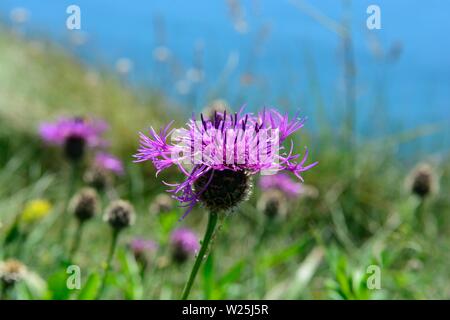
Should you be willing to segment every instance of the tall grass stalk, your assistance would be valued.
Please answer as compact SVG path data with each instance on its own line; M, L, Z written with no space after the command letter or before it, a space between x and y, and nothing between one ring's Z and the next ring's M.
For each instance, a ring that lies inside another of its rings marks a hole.
M117 244L118 237L120 231L116 229L113 229L112 234L112 238L107 258L105 269L101 283L100 288L97 294L96 300L100 299L105 289L106 283L111 266L111 264Z

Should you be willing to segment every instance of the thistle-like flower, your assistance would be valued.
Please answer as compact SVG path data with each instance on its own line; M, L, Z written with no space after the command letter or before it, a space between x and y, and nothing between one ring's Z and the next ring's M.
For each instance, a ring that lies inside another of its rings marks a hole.
M292 141L290 149L285 149L282 145L289 136L304 126L304 120L297 118L289 120L287 115L283 115L275 110L265 110L255 115L251 113L243 113L242 108L239 112L232 114L214 112L214 116L206 119L202 114L197 122L194 116L188 122L185 129L170 130L171 123L158 133L151 127L149 136L140 133L141 143L138 153L135 155L137 163L148 160L152 161L157 170L157 174L163 170L172 166L177 166L186 177L184 182L168 185L173 187L170 191L176 199L188 207L183 217L185 217L199 201L209 210L216 213L230 210L246 199L252 187L251 176L258 173L265 174L273 174L283 170L292 172L302 181L301 173L313 167L318 163L305 165L308 154L308 149L300 160L300 155L294 153ZM170 135L173 142L167 141Z
M104 220L109 223L114 230L119 231L134 224L135 219L135 215L134 208L128 201L120 200L115 200L107 208L104 216Z
M95 215L99 210L99 201L97 192L91 188L83 188L80 192L75 195L71 201L70 208L71 206L71 210L79 222L84 222L90 219L95 216Z
M186 261L190 256L194 256L199 249L199 241L195 233L189 229L185 228L181 228L174 230L172 234L170 239L170 243L172 248L172 257L174 261L178 263L182 263Z
M61 118L55 123L42 123L39 129L40 135L45 142L63 147L65 156L72 161L79 161L84 155L86 147L95 147L104 146L105 142L101 137L107 128L106 122L100 120L88 119L80 117L76 117L72 118Z

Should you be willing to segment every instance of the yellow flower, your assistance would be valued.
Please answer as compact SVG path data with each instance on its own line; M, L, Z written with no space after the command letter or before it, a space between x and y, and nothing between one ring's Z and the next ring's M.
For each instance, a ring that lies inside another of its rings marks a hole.
M21 220L26 223L32 223L44 218L44 217L48 215L52 209L52 206L50 202L46 200L42 199L35 199L30 201L26 204L24 209L21 215Z

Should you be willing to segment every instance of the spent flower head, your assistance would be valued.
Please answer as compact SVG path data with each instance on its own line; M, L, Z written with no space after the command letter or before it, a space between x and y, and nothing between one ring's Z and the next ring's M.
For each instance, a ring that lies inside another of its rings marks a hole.
M99 198L97 193L94 189L90 188L84 188L78 192L72 199L70 204L71 210L79 222L84 222L94 217L99 210Z
M119 231L134 224L135 219L135 215L134 208L130 202L122 200L115 200L108 206L105 212L104 220L109 223L114 230Z
M258 201L257 206L258 210L260 210L267 217L271 219L277 218L282 219L287 216L288 208L286 196L284 193L279 190L274 189L270 189L262 194Z
M24 264L17 260L13 259L10 259L5 261L0 262L0 281L5 288L8 288L13 286L18 282L24 279L27 273L27 269Z
M244 113L242 108L239 112L231 114L215 112L212 117L206 118L202 115L198 121L193 115L184 128L170 131L171 123L157 133L152 127L149 136L140 133L141 144L138 152L135 156L138 162L150 160L156 168L158 173L172 166L176 166L187 177L182 183L166 184L172 187L170 191L177 200L188 207L184 215L189 213L198 202L202 202L207 209L214 212L228 211L245 199L251 190L251 176L259 173L264 174L274 174L280 171L287 171L292 173L302 180L301 174L316 165L317 163L306 165L308 149L302 157L294 152L293 142L288 150L282 145L290 135L304 126L304 120L296 117L290 121L287 114L283 115L275 110L265 110L257 114Z
M437 174L431 165L424 163L419 163L410 173L406 180L407 186L413 194L423 199L432 194L436 193L439 189L438 182L438 178Z
M149 212L152 214L158 214L170 212L173 209L174 205L174 200L168 195L164 193L161 193L156 196L151 203L149 207Z

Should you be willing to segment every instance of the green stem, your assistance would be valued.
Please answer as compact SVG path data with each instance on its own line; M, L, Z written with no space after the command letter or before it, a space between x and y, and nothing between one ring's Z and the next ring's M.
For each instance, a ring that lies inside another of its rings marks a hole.
M119 232L118 230L114 229L113 231L111 244L110 247L107 259L106 265L101 284L100 288L97 295L96 300L98 300L101 296L104 290L106 283L106 282L111 265L112 259L114 255L115 250L117 243Z
M8 288L4 283L1 287L0 294L0 300L8 300Z
M75 162L71 162L71 170L68 187L63 210L64 210L61 216L62 221L59 232L59 243L64 247L66 232L67 234L67 229L68 213L70 200L73 195L75 191L78 172L79 164Z
M200 251L196 258L194 265L191 271L190 275L183 292L181 299L186 301L188 297L197 274L205 255L216 226L217 222L218 214L210 212L209 215L207 227L204 237L202 242Z
M83 221L78 221L77 226L73 240L69 256L69 261L72 261L80 245L82 232L84 225Z

